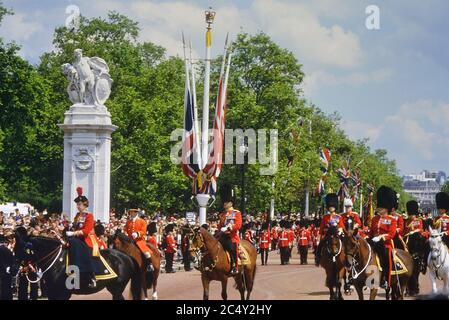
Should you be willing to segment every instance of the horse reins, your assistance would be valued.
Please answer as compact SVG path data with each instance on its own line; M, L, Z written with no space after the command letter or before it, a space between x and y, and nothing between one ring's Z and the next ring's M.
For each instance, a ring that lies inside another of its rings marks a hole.
M369 254L367 262L363 268L358 272L356 271L356 267L355 267L357 263L356 259L354 259L354 255L352 255L353 259L353 262L351 266L351 275L353 279L357 279L367 268L369 265L372 258L372 250L371 246L367 243L369 251ZM356 245L358 253L360 250L360 243L357 241ZM348 256L351 256L349 253ZM359 255L360 257L360 252Z
M27 279L29 283L36 283L40 281L45 273L52 268L55 263L58 259L61 253L62 253L63 245L61 244L47 255L35 262L36 268L39 262L40 263L53 254L58 250L59 250L54 259L50 264L43 272L41 271L36 272L36 275L37 279L35 280L30 280L28 274L28 272L25 273L26 279ZM31 263L27 264L30 265L30 264Z
M197 247L197 248L198 249L194 250L197 257L200 256L200 252L202 257L199 259L201 271L212 272L214 268L215 268L218 261L218 251L216 257L211 260L213 261L212 264L210 266L204 267L202 263L202 258L207 255L211 256L205 245L204 238L201 234L197 234L201 237L202 245L201 247ZM206 250L205 251L201 251L201 248L206 248ZM217 242L217 246L219 249L219 242Z

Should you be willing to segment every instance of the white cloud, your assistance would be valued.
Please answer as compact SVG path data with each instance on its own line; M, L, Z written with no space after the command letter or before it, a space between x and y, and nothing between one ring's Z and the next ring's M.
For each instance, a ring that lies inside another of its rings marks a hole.
M390 137L395 140L396 145L409 148L407 149L414 151L409 153L428 161L433 160L440 155L442 150L446 150L449 146L449 132L447 125L449 118L449 104L438 103L428 100L422 100L403 104L395 114L387 117L385 121L386 125L385 138Z
M341 123L341 127L351 139L356 139L356 140L368 138L372 144L373 143L376 142L380 135L382 130L382 127L358 121L343 120Z
M253 3L251 10L258 20L263 29L275 39L298 54L298 56L314 64L322 64L336 67L351 68L360 65L362 58L362 50L358 36L350 31L345 30L339 25L335 25L328 27L322 25L318 16L310 8L305 5L296 3L288 3L284 1L261 0Z
M383 68L378 70L363 72L354 72L340 76L328 72L328 71L320 69L320 70L308 72L305 77L303 86L305 95L309 97L320 88L328 86L346 85L354 87L372 83L381 83L391 78L393 71L387 68Z
M43 29L42 23L32 17L32 16L21 13L15 13L14 15L6 16L4 19L0 33L6 40L11 41L15 41L19 42L28 40L35 34Z

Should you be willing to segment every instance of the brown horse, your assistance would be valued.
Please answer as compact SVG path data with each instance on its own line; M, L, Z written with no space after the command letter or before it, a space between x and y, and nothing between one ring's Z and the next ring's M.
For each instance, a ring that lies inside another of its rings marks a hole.
M375 300L378 290L378 286L372 285L372 281L380 283L382 274L379 272L376 261L377 254L371 246L365 239L357 237L357 230L354 233L345 231L345 236L343 240L344 246L344 251L346 258L346 265L351 282L355 287L360 301L364 300L363 289L366 286L370 287L370 300ZM391 292L391 296L392 300L402 300L409 280L413 273L413 259L409 253L403 250L396 249L396 253L405 265L407 272L399 275L392 275ZM390 293L388 288L386 291L386 299L389 300Z
M342 282L345 278L345 259L343 249L343 245L341 240L337 233L337 228L331 227L328 231L325 238L321 241L325 241L325 242L321 250L321 254L320 265L325 269L326 275L326 280L325 285L329 288L330 294L330 300L343 300L341 289Z
M154 271L147 271L148 263L146 258L145 258L140 250L129 237L122 233L116 233L112 238L112 242L113 248L119 250L135 259L140 268L141 272L142 282L142 290L144 294L145 300L149 300L148 299L147 289L153 288L152 300L158 300L157 287L157 281L160 273L160 269L161 255L158 249L151 244L147 243L152 252L151 258L151 262L153 266Z
M230 276L230 271L231 267L229 257L219 241L203 227L190 231L189 239L190 243L190 253L197 258L199 262L199 268L201 272L201 276L203 287L203 300L209 300L209 285L212 280L220 281L222 285L222 290L221 295L223 300L227 300L227 283ZM255 247L249 242L245 240L241 240L240 244L247 252L249 256L249 264L238 267L238 273L234 278L236 286L239 291L241 296L241 300L245 300L245 291L247 292L246 300L250 300L250 295L253 287L256 270L257 253Z

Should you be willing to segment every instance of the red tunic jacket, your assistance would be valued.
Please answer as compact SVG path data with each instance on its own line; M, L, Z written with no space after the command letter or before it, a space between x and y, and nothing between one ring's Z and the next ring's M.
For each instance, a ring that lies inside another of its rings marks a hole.
M298 246L308 246L311 239L311 235L310 231L304 228L301 228L298 234Z
M333 214L327 213L329 214L324 215L321 222L320 229L319 234L320 232L321 237L325 236L332 223L332 224L336 224L337 229L342 229L344 228L343 221L342 217L338 214L334 213Z
M383 236L385 243L385 247L390 249L393 247L393 243L392 239L395 237L396 233L397 226L396 219L390 215L382 217L378 215L372 219L371 226L370 236L373 237L379 236Z
M233 209L230 209L227 213L226 211L226 216L224 222L219 224L218 228L220 229L226 226L232 226L230 231L225 232L230 235L231 241L238 244L240 242L239 231L242 226L242 219L241 212L237 210Z
M146 244L146 234L147 224L145 220L141 218L137 217L133 219L128 220L125 226L125 231L130 238L133 239L132 236L133 232L137 233L138 237L134 240L136 244L143 253L147 252L151 252L151 251Z
M404 221L403 217L399 214L395 212L390 215L396 220L397 224L397 235L398 233L401 237L404 233Z
M271 235L270 237L270 232L271 231L265 230L260 234L259 241L259 247L262 249L268 249L270 245Z
M341 216L343 220L343 224L344 226L346 225L346 221L350 218L353 220L354 226L357 225L358 225L358 229L359 228L363 227L363 225L359 216L358 213L354 212L350 212L352 213L342 213Z

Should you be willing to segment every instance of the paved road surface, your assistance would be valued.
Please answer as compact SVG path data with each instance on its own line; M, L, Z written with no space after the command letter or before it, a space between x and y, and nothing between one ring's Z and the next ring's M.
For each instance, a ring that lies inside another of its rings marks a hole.
M299 257L295 252L289 265L281 266L279 255L275 252L270 252L268 266L261 266L259 259L254 287L251 299L258 300L329 300L328 289L324 286L325 276L324 269L313 266L313 259L311 253L309 256L309 265L303 266L299 265ZM202 300L202 288L200 274L197 270L189 272L178 272L174 274L161 274L159 278L158 293L159 299L170 300ZM218 282L212 282L210 286L210 300L221 300L221 284ZM105 290L94 295L86 296L73 296L72 299L111 299L111 295ZM428 277L420 275L421 294L429 294L431 289ZM238 291L233 287L234 281L230 280L228 283L228 299L232 300L241 299ZM356 300L358 295L354 292L352 295L343 297L348 300ZM129 298L128 289L125 292L125 299ZM384 294L381 293L379 299L385 299ZM365 297L368 298L368 289L365 293ZM151 298L151 291L149 295Z

